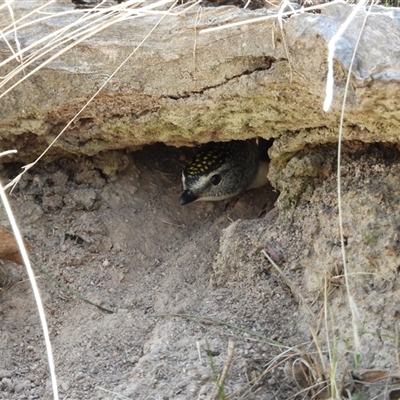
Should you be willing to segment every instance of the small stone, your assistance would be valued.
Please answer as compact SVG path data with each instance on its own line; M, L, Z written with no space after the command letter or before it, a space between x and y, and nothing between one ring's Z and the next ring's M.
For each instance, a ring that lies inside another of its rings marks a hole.
M14 388L14 392L17 393L21 393L25 388L23 384L17 384Z
M198 392L198 388L197 385L193 384L191 384L190 386L189 384L188 391L192 396L196 394Z
M137 385L136 383L132 383L131 385L130 383L122 393L124 396L129 397L137 396L138 394L137 389Z
M13 386L12 380L8 378L4 378L1 380L1 384L2 390L4 390L11 389Z
M100 318L100 314L99 312L95 312L91 314L91 318L92 320L96 320Z
M15 393L20 393L29 388L30 388L30 382L28 381L21 381L17 383L14 388Z
M79 381L80 380L84 379L85 378L85 374L83 372L79 372L75 375L75 379Z
M75 209L83 209L89 211L94 209L97 197L95 189L78 189L73 192L66 195L63 200L66 205Z
M128 361L132 364L136 364L139 361L140 357L135 355L135 356L130 357Z
M52 173L51 179L56 186L64 186L67 184L68 180L68 175L61 171L58 171L53 174Z
M12 372L8 370L2 369L0 369L0 379L3 378L11 378L12 374Z
M70 382L64 381L63 380L60 384L60 387L62 391L67 392L70 388L71 387L69 383Z

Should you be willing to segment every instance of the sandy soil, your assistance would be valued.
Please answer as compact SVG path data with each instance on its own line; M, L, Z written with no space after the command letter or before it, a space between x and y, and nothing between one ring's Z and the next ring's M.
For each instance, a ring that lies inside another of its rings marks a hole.
M126 169L111 177L104 177L90 160L82 158L43 165L28 173L10 197L24 235L33 244L32 259L55 279L103 309L90 304L62 289L35 266L49 322L61 398L70 400L91 399L218 399L215 380L227 363L229 340L234 341L234 351L224 389L226 399L279 399L328 398L323 389L329 382L329 369L337 368L337 396L365 399L398 399L398 352L397 329L400 313L399 267L400 185L400 157L397 149L389 146L351 143L343 151L343 215L349 286L357 314L352 316L349 306L337 221L336 145L307 149L289 162L282 172L282 193L278 207L272 208L277 196L270 186L249 192L235 202L197 203L182 207L178 205L181 169L194 150L154 145L132 154L120 154ZM5 261L0 267L2 283L0 294L0 399L51 399L46 355L36 308L24 268ZM16 175L18 166L7 166L1 173L8 178ZM281 267L280 272L266 260L263 250ZM9 227L1 209L0 224ZM284 209L291 201L296 207Z
M178 205L181 169L194 150L169 148L157 144L130 155L121 155L129 160L125 170L111 179L105 178L87 159L65 160L29 171L10 198L24 234L33 246L32 259L57 280L87 299L113 312L108 313L67 293L36 268L37 275L50 326L61 399L209 399L215 397L214 375L222 370L227 358L228 339L235 340L235 354L225 386L226 394L238 393L231 398L287 398L297 389L283 378L282 366L256 382L248 383L262 373L271 359L283 351L250 333L255 333L290 344L301 342L292 320L298 305L289 290L270 274L261 274L256 281L236 282L218 288L210 283L213 259L218 249L220 233L235 220L262 218L271 208L276 197L271 187L249 192L235 202L197 203L182 207ZM0 360L1 398L8 399L50 398L49 378L41 331L30 285L23 267L7 262L0 266L6 277L0 295L1 356ZM17 170L9 167L3 174L14 176ZM8 226L3 210L1 210L1 224Z

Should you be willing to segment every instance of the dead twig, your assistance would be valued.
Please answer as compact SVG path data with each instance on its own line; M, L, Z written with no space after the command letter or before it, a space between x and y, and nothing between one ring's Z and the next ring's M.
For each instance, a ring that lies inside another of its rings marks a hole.
M164 220L161 220L163 223L169 225L183 229L186 229L186 226L182 224L182 225L175 224Z

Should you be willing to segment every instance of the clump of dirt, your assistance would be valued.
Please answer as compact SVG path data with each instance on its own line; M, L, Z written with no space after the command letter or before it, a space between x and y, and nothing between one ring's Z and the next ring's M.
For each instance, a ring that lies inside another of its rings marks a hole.
M309 336L321 353L317 356L322 373L315 373L308 387L329 378L329 370L338 369L338 395L348 396L347 391L366 399L389 395L390 391L396 389L399 375L397 329L399 318L400 291L398 287L400 258L399 243L400 211L400 155L396 147L384 145L370 145L354 142L345 144L341 166L342 184L343 238L346 264L344 264L339 228L336 166L337 152L336 146L328 145L305 151L290 163L282 174L287 179L284 185L290 186L290 175L294 181L291 194L298 201L291 209L287 209L288 201L281 202L279 208L258 221L237 221L224 231L218 254L214 262L212 280L217 287L231 287L233 282L245 285L267 275L275 276L280 285L284 284L298 301L299 307L291 323L284 319L284 311L279 311L282 322L288 326L288 333L293 325L307 336L308 332L314 334ZM308 173L315 168L303 168L316 163L324 166L315 173ZM375 378L361 379L367 370L369 378L375 372ZM266 254L273 260L266 263Z
M35 263L61 283L103 309L98 308L61 289L39 269L35 268L49 323L61 398L76 399L158 398L168 399L215 398L215 377L226 363L228 339L235 340L235 355L225 385L225 393L237 398L287 398L298 389L285 379L281 365L265 376L261 375L272 359L285 351L253 334L258 334L293 345L304 341L292 320L297 314L297 301L282 283L271 274L260 274L256 280L233 283L220 289L210 286L213 259L218 249L221 231L235 221L258 219L272 208L276 196L271 187L250 191L235 202L197 203L179 207L181 169L194 150L169 148L163 145L155 145L131 154L125 169L111 178L104 176L89 158L60 160L28 172L10 197L23 234L35 248L30 254ZM1 356L0 361L1 397L5 399L51 398L47 362L38 316L24 268L7 262L0 267L7 275L7 285L1 288L0 307ZM14 176L20 171L6 167L2 175ZM0 223L9 227L2 209ZM250 243L249 256L256 249Z

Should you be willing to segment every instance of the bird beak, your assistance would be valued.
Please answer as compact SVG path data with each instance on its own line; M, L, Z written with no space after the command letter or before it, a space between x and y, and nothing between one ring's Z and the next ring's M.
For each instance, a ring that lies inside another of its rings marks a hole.
M182 194L180 198L179 203L181 205L185 205L195 201L198 199L198 196L193 193L193 192L189 190L185 190Z

